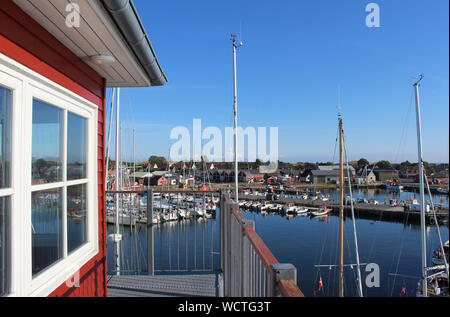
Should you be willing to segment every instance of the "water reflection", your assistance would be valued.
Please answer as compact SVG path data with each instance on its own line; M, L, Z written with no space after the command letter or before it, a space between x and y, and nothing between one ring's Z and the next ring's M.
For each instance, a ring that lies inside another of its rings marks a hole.
M10 175L11 153L11 106L12 94L11 90L4 88L0 86L0 188L10 187Z
M10 232L9 228L10 228L9 216L10 212L10 201L9 197L1 197L0 200L0 296L6 294L9 290L8 268L9 258L9 248L6 241L10 241L9 236Z
M79 185L71 186L67 187L67 209L68 251L69 253L84 244L87 240L87 226L86 203L86 184L81 184Z
M51 189L50 190L40 191L32 193L32 271L33 275L38 273L62 257L62 189Z
M210 272L219 270L219 230L218 221L215 219L192 218L181 221L168 222L153 226L154 248L154 268L156 272ZM124 274L131 273L147 272L147 230L145 225L138 225L132 228L125 226L121 228L123 236L122 247L122 268ZM114 269L114 244L108 240L107 248L108 252L108 272L112 273ZM114 225L108 225L107 228L108 233L114 233L115 229Z
M32 140L32 184L38 184L62 181L62 159L63 113L62 109L47 104L34 98L33 103Z
M87 142L86 119L72 113L68 111L68 115L67 144L67 179L69 180L86 178L86 151L87 147L86 142Z

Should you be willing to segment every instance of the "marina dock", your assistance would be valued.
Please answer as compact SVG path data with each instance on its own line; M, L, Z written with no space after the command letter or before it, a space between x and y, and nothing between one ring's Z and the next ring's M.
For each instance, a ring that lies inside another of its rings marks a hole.
M358 216L378 219L382 217L387 217L395 219L405 219L407 218L412 221L420 221L420 213L417 211L406 210L404 206L394 206L383 204L374 205L376 204L354 203L354 209L358 214ZM272 202L281 204L292 203L312 209L317 209L323 206L327 206L328 209L332 209L331 213L338 213L339 209L339 202L306 199L302 199L286 197L281 196L279 200L273 200ZM258 201L263 201L267 200L264 196L252 195L247 195L239 194L239 200ZM438 219L448 217L449 212L448 209L436 209L436 216ZM351 210L350 204L344 206L344 210ZM431 220L433 214L428 214L427 220Z

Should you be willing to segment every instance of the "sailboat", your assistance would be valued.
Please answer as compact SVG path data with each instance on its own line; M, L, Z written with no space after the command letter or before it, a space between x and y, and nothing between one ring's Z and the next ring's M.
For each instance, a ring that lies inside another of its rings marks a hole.
M354 242L355 244L356 264L344 264L344 164L343 155L345 147L344 144L344 139L342 117L340 113L340 106L338 106L339 111L338 116L339 138L339 161L340 171L339 184L340 194L339 217L339 265L315 265L316 268L325 267L330 269L337 267L339 271L338 284L338 297L344 297L344 267L356 267L357 275L357 289L359 297L363 297L362 286L362 281L360 267L362 265L366 265L360 263L359 258L358 243L356 231L356 224L354 214L352 192L350 181L348 159L346 156L347 171L347 175L351 201L351 211L353 224ZM319 287L317 289L322 289L322 278L320 275ZM328 213L326 206L322 206L324 212Z
M430 267L427 266L426 237L426 222L425 195L424 196L425 189L424 178L426 178L424 171L422 147L421 122L419 95L419 87L423 77L421 73L418 81L413 84L415 93L416 113L417 140L420 189L420 207L421 237L421 242L422 276L419 282L416 294L418 297L441 296L448 296L449 280L448 263L444 255L442 258L444 263L441 265ZM435 221L439 239L441 252L445 255L444 246L440 234L439 223ZM434 214L434 206L431 198L432 209ZM431 194L428 187L428 192ZM430 274L429 272L434 272Z

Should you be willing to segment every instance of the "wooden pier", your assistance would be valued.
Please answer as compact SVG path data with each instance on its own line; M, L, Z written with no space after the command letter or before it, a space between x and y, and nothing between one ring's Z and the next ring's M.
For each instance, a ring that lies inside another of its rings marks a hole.
M375 218L377 219L381 217L387 217L395 219L403 219L407 218L412 221L420 221L420 212L416 211L408 211L402 206L393 206L384 204L374 205L376 204L354 203L354 210L358 212L358 216L363 217ZM337 213L339 209L339 203L334 201L329 201L315 200L280 197L280 199L271 201L274 203L281 203L279 204L292 203L301 206L309 207L313 209L319 208L321 206L325 206L332 209L332 213ZM264 197L255 195L245 195L239 194L239 200L262 201L268 200ZM448 209L439 209L435 211L438 219L448 217L449 213ZM348 205L344 205L344 210L350 210L352 206ZM427 215L428 220L431 220L432 214Z

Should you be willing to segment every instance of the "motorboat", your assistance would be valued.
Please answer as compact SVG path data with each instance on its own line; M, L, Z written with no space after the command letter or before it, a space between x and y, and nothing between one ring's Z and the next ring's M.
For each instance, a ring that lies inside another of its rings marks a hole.
M321 207L317 210L311 211L310 213L311 215L316 217L319 216L323 216L328 214L331 210L326 207L328 206L323 206Z
M432 262L436 265L442 265L445 263L444 259L444 255L447 263L448 263L449 255L449 242L448 240L443 244L444 254L442 254L441 248L439 248L433 252L432 258Z
M295 213L298 215L306 215L308 213L309 209L305 207L296 207L295 209Z
M386 183L386 190L388 191L401 192L399 191L403 190L403 186L399 183L398 179L394 179L390 182Z

